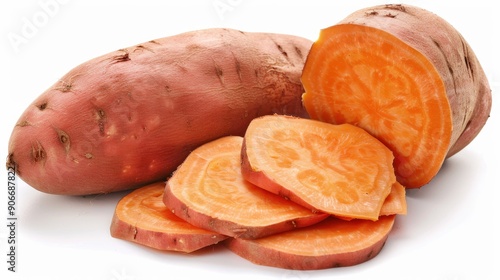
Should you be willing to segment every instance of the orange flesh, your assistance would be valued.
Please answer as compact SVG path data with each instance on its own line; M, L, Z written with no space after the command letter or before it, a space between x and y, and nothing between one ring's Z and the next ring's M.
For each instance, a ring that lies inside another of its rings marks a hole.
M399 214L402 215L406 215L407 213L406 192L404 187L398 182L393 184L390 193L385 200L380 212L380 216L395 215Z
M164 204L162 200L163 193L165 186L165 182L161 182L142 187L132 192L118 202L115 213L120 220L141 229L155 232L159 232L173 234L190 234L195 235L199 234L218 235L213 232L198 228L190 224L173 214Z
M393 156L390 150L364 130L348 124L342 125L333 125L317 121L276 115L254 119L248 128L245 137L246 158L254 174L260 172L264 174L269 184L262 182L255 184L274 193L283 193L283 189L293 194L289 199L297 203L337 216L377 220L383 203L396 180L392 164ZM244 176L252 182L252 175Z
M169 192L188 207L189 211L197 212L215 219L227 221L238 225L250 227L259 227L281 223L288 220L307 219L317 222L327 217L323 214L315 214L311 210L291 202L255 186L244 179L241 173L241 150L243 138L238 136L227 136L206 144L193 151L168 182Z
M350 123L365 129L389 147L395 154L394 164L398 182L409 188L420 187L429 182L437 173L446 156L450 143L452 129L451 112L444 85L438 72L429 60L419 52L394 36L384 31L370 27L351 24L340 24L323 30L311 49L303 71L302 80L306 92L303 96L304 104L311 118L335 124Z
M391 188L391 191L385 200L380 211L379 216L403 215L407 215L407 210L406 193L405 188L399 182L395 182ZM354 219L349 217L336 216L337 218L342 219L348 221Z

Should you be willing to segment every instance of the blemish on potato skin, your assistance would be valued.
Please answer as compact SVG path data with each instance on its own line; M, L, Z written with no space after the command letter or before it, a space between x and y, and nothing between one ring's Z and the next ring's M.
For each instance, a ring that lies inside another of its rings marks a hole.
M278 49L282 55L288 58L288 54L283 48L281 45L275 42L275 44Z
M68 134L64 131L60 129L56 128L54 128L56 131L58 135L59 142L62 144L65 149L66 154L68 154L71 146L70 138Z
M374 252L372 249L368 254L366 258L366 260L370 260L373 256Z
M386 14L381 14L377 11L375 10L373 10L365 13L365 17L377 16L381 15L380 16L391 18L396 18L397 16L397 14L394 14L390 12L384 13ZM393 10L398 10L396 9L390 9Z
M40 104L35 106L40 110L41 111L42 111L46 109L48 105L48 102L43 102Z
M104 122L100 121L98 124L100 135L103 136L105 135L105 129Z
M36 141L36 142L32 144L31 155L32 160L36 163L43 161L46 157L46 153L42 145L39 141Z
M105 118L105 114L104 110L100 109L99 110L98 108L97 113L99 117L99 119L103 119Z
M240 62L235 58L235 67L238 78L240 82L242 81L242 77L241 66Z
M365 16L375 16L379 14L377 11L373 10L374 11L367 12L366 11Z
M475 81L475 79L474 68L470 59L469 58L468 53L469 53L467 45L464 40L463 38L461 39L463 52L464 62L467 68L469 74L472 80Z
M54 89L59 91L63 93L71 92L73 90L74 86L74 82L75 78L83 74L81 74L80 72L80 74L76 74L70 77L64 79L59 80L59 85L56 87Z
M295 51L299 57L303 60L304 58L302 51L298 46L294 46Z
M133 240L136 240L138 232L137 227L135 226L133 226Z
M386 4L385 7L385 9L388 9L400 11L406 13L406 7L401 4Z
M288 54L281 45L275 42L274 42L276 46L277 47L279 52L284 56L287 61L291 63L290 58Z
M224 80L223 73L224 75L222 68L214 61L215 74L216 74L222 86L223 85L224 86L225 82L224 84Z
M147 51L154 53L154 50L150 48L143 45L138 45L138 47L137 45L133 51L134 52L146 50Z
M105 130L106 114L104 110L99 108L97 108L96 111L96 118L98 122L99 132L101 136L104 136L105 134Z
M56 89L64 93L69 92L70 92L73 86L73 84L72 83L68 83L64 81L61 81L61 86Z
M449 72L452 78L454 91L456 95L458 93L456 84L456 80L454 71L452 66L440 44L435 39L431 38L433 43L437 48L444 58Z
M27 120L23 120L25 121L22 121L16 124L16 126L22 127L31 126L33 125Z
M12 169L19 173L18 170L17 164L14 158L14 153L11 152L7 157L6 166L7 169Z
M189 209L185 206L187 205L183 205L182 204L181 209L184 215L184 217L189 218L191 218L189 213Z
M125 52L122 54L116 55L112 57L111 58L112 61L111 64L115 64L116 63L129 61L131 60L129 54L129 52L125 49L121 49L118 51Z

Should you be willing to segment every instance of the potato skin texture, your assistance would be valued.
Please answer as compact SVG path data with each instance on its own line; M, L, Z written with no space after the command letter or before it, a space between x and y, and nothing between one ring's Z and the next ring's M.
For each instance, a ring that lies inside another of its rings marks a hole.
M308 117L300 99L303 91L300 81L301 72L312 42L307 39L285 34L251 33L228 29L205 29L166 37L109 53L86 62L71 70L33 102L20 117L11 135L6 166L15 168L20 178L37 190L51 194L82 195L119 191L166 179L194 148L220 137L230 135L243 135L250 121L256 117L273 113Z
M468 43L463 37L452 25L436 14L421 8L404 4L387 4L360 9L349 15L339 23L366 25L384 30L394 35L425 55L433 64L441 76L446 88L446 92L452 113L453 131L447 158L452 156L464 148L476 137L488 120L492 105L492 95L488 80L477 57Z

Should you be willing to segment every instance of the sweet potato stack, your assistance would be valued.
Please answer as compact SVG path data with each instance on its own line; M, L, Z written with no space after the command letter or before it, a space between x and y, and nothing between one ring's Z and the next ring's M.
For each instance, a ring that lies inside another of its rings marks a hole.
M491 92L485 74L469 45L453 27L435 14L419 8L405 5L382 5L356 11L334 26L323 29L307 56L301 78L305 91L302 100L310 119L275 115L254 118L247 128L244 137L226 137L204 145L193 151L167 182L163 197L164 206L177 216L199 228L227 236L222 243L235 253L257 264L292 269L318 269L359 264L376 256L385 244L398 214L406 214L405 188L419 188L429 183L439 171L445 159L457 153L472 141L486 123L491 109ZM113 235L119 230L112 226Z
M117 203L111 226L111 236L157 249L189 253L221 242L235 253L257 264L292 269L318 269L359 264L376 256L386 242L397 216L407 214L405 188L420 188L430 182L439 171L444 161L464 148L477 136L489 117L492 99L486 76L470 46L455 28L438 16L421 8L404 5L381 5L356 11L337 24L322 30L316 42L285 34L250 33L227 29L200 30L147 42L97 57L73 69L33 102L21 116L12 133L6 165L35 189L51 194L80 195L110 192L137 188Z
M317 269L358 264L376 256L383 246L393 225L397 214L406 214L405 188L396 181L392 164L393 156L390 150L375 138L362 129L348 124L334 125L314 120L278 115L270 115L253 119L244 136L227 136L207 143L194 150L166 182L140 188L126 196L118 203L111 227L111 234L115 237L160 249L188 252L222 241L233 252L258 264L293 269ZM163 204L159 202L161 193Z

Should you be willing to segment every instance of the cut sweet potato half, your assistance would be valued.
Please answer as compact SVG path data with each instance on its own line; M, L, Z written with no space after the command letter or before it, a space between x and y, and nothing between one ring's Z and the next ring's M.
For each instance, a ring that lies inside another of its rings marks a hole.
M435 14L419 8L406 5L381 5L356 11L336 25L323 29L310 51L302 75L302 80L305 90L303 102L311 118L336 124L350 123L363 128L379 139L395 153L394 165L398 181L408 188L418 188L428 183L439 171L445 159L460 151L478 134L488 118L491 107L491 92L485 75L476 57L463 37L449 24Z
M235 238L228 239L223 242L229 249L238 255L256 264L267 266L299 270L305 270L322 269L356 265L374 258L382 249L394 224L395 216L382 216L378 221L360 220L347 221L331 217L317 224L307 227L254 240L246 240Z
M134 242L149 247L161 250L176 251L189 253L197 250L217 243L227 238L227 236L193 226L175 215L165 206L162 200L165 182L157 182L137 189L123 197L117 204L110 228L111 235L116 238Z
M246 238L257 238L310 225L327 218L327 214L317 213L255 186L249 182L243 179L241 172L241 154L243 138L238 136L229 136L215 140L196 149L191 153L168 181L164 193L164 204L178 216L195 226L233 237Z
M393 153L379 141L361 128L351 125L334 125L318 121L278 115L271 115L254 119L247 128L242 151L242 172L245 179L262 188L302 205L322 212L344 217L377 220L382 206L396 180L393 167Z

